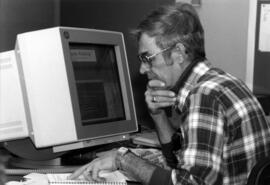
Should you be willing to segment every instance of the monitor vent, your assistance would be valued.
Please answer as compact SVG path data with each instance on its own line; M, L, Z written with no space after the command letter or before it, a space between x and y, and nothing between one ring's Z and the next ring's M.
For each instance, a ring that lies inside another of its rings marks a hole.
M1 123L0 126L0 135L8 135L16 133L20 133L23 132L23 126L22 121L11 121L13 122L9 122Z
M12 67L12 65L11 60L12 62L11 57L6 57L4 58L0 58L0 70L2 70L7 69Z

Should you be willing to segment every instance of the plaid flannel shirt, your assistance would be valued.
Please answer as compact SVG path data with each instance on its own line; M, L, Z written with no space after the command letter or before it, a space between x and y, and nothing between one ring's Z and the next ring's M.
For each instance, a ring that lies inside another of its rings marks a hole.
M179 103L178 108L181 112L181 118L180 129L182 130L183 138L182 148L175 153L178 160L177 168L173 169L171 175L172 184L194 185L201 184L211 185L215 184L234 185L241 185L246 184L248 176L252 168L259 159L263 158L269 154L270 144L270 126L267 122L263 111L257 100L244 83L232 76L216 68L211 68L211 64L204 62L199 62L194 68L183 86L180 90L178 96Z

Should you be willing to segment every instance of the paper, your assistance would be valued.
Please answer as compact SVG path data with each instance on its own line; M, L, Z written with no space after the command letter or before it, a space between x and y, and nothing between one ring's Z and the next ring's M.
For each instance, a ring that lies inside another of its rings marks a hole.
M107 171L100 171L99 176L105 179L107 181L102 183L92 182L86 181L83 177L79 177L79 179L77 180L67 180L67 177L71 174L69 173L64 173L60 174L60 173L51 174L47 174L31 173L25 176L24 177L25 181L21 182L13 181L7 182L6 185L51 185L51 184L55 185L59 184L64 185L64 184L68 185L72 184L73 185L78 185L76 184L83 185L127 185L126 180L129 180L126 176L119 171L113 171L115 172Z
M112 171L114 172L108 171L103 170L99 172L99 177L103 178L107 181L105 182L126 182L126 180L130 180L128 178L119 171ZM60 174L54 173L56 174L47 174L48 179L52 182L54 181L58 181L67 180L67 178L70 174L71 173L66 173ZM77 179L80 180L86 180L81 176Z
M259 50L263 52L270 52L270 4L262 4L261 7L260 23L259 40Z

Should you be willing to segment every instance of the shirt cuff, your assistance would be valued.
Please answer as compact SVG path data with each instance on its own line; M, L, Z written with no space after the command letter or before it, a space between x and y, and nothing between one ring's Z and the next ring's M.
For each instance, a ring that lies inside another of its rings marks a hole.
M154 170L154 171L152 175L150 180L149 185L155 185L159 184L166 185L170 185L174 184L172 182L171 175L172 171L163 169L164 168L158 167Z
M171 142L166 144L161 144L162 152L165 157L166 160L168 165L172 168L176 168L177 166L177 159L174 153L173 152L174 144L171 140Z

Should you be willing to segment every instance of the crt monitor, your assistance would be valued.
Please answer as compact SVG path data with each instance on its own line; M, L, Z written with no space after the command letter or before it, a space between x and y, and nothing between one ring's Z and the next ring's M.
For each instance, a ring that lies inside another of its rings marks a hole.
M63 27L55 27L47 29L18 34L15 49L0 54L0 141L10 143L28 138L37 150L49 148L55 153L128 139L129 134L138 130L136 115L128 66L123 34L119 32L90 29Z

